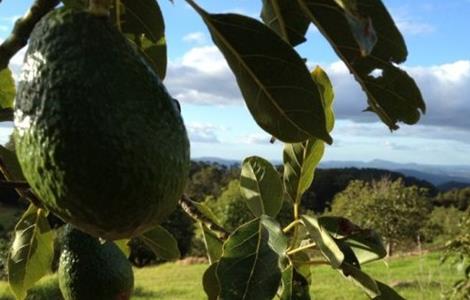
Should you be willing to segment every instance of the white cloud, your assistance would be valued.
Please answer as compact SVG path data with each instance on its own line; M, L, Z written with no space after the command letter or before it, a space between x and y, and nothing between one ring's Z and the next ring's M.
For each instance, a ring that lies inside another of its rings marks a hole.
M427 124L451 127L464 129L470 131L470 104L470 61L465 60L452 63L429 67L410 67L406 69L416 81L420 87L427 105L427 113L423 118L423 124Z
M203 46L193 48L185 54L182 58L175 62L170 62L166 82L166 84L173 96L182 102L203 105L225 105L242 104L242 99L236 83L235 79L222 55L215 46Z
M228 70L228 66L225 61L222 55L216 46L203 46L201 47L195 47L190 50L182 57L181 62L182 66L195 68L199 71L206 73L220 73Z
M183 37L183 41L189 43L199 44L203 44L206 43L207 39L205 34L202 32L195 32L187 34Z
M205 105L243 105L243 101L234 77L221 53L215 46L194 47L184 55L180 60L170 63L167 85L174 96L182 102ZM470 132L470 77L470 60L463 60L446 64L423 67L403 67L416 81L422 92L427 105L427 112L422 118L419 124L438 126L462 130ZM366 95L342 61L339 61L323 66L332 81L335 92L335 112L338 119L369 123L378 121L377 115L369 112L362 112L367 106Z
M251 134L245 135L240 137L240 142L244 144L250 144L269 145L270 143L271 137L269 134L265 133L253 133Z
M400 19L396 19L396 24L400 31L404 34L415 35L428 34L434 32L435 30L434 26L428 23L420 22L410 20Z
M221 143L217 135L217 131L221 130L223 129L219 126L208 123L191 123L186 125L190 140L195 143Z

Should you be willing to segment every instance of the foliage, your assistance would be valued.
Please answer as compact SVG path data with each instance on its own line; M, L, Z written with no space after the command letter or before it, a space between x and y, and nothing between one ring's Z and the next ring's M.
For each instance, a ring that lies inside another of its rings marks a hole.
M463 211L467 210L470 204L470 187L459 189L453 189L449 191L442 193L438 194L435 199L435 205L444 206L446 207L451 206Z
M7 261L9 252L10 244L8 240L2 237L0 237L0 280L8 279L7 278L8 276L6 270Z
M393 182L386 178L370 183L359 181L354 181L342 192L334 198L331 214L344 216L362 226L376 229L385 239L390 246L401 241L416 239L420 229L424 226L430 210L430 201L425 195L425 191L416 187L405 187L403 183L400 179Z
M359 180L367 182L377 181L382 178L386 177L393 181L401 178L405 185L406 186L417 186L421 188L425 188L429 194L429 196L433 196L437 194L437 190L435 186L428 182L411 177L407 177L400 173L392 171L366 168L361 169L355 168L333 168L329 169L320 169L316 170L314 182L302 197L302 203L305 208L312 210L318 213L322 213L331 207L335 195L345 190L352 180Z
M5 108L11 108L13 105L13 101L15 96L16 90L15 83L10 69L7 68L0 71L0 86L2 87L0 91L0 108L4 109Z
M422 231L425 241L442 244L451 239L457 236L461 229L460 225L460 221L466 213L461 211L454 207L434 207Z
M449 299L462 300L466 300L470 298L470 211L466 211L460 220L459 225L459 230L457 234L453 239L449 240L446 246L447 250L443 258L444 261L453 256L459 264L461 270L463 268L463 278L455 282L452 289L447 292Z
M183 211L179 206L169 217L167 220L162 223L162 227L166 229L173 236L177 243L179 255L183 257L189 253L191 246L191 241L194 235L194 225L190 218ZM151 247L142 240L140 237L131 239L129 245L131 252L129 257L131 261L135 266L142 267L159 262L170 260L171 258L162 256L162 253L153 251Z
M381 0L359 1L345 1L329 0L263 1L261 20L238 14L218 14L207 12L193 0L185 0L207 27L215 44L223 54L233 73L251 115L260 127L284 144L282 175L264 158L251 157L244 161L239 181L234 179L230 169L227 176L221 176L226 170L203 168L203 172L190 173L196 183L186 189L198 202L181 198L181 207L200 225L210 264L202 278L205 292L211 300L220 297L231 299L271 299L279 294L282 299L311 299L307 292L313 283L309 265L327 264L358 286L372 299L403 299L395 291L366 273L361 265L384 257L385 251L380 238L368 225L376 226L391 242L399 236L410 236L428 210L423 192L414 187L404 187L402 182L352 183L359 190L368 190L379 205L363 205L358 213L363 213L359 226L342 217L317 217L304 214L300 207L304 195L308 195L317 166L323 155L326 143L331 144L334 119L332 104L334 96L332 85L326 73L319 66L311 72L294 46L306 41L305 35L309 24L315 25L350 71L367 96L367 110L375 113L392 131L398 128L398 121L414 125L425 110L424 102L415 81L397 65L406 60L407 52L404 40ZM157 1L150 0L137 1L117 0L113 2L111 17L116 27L140 53L156 74L165 77L167 64L164 20ZM45 235L54 229L46 226L45 211L32 205L17 227L11 257L16 258L24 247L30 247L26 260L13 260L10 269L10 284L19 298L23 298L31 286L43 276L52 254L52 239ZM58 4L52 0L42 2L15 26L14 33L1 48L10 47L10 54L20 49L29 36L31 27L43 14ZM164 231L158 228L136 238L158 253L169 249L177 252L174 240ZM90 1L91 13L108 14L107 1ZM68 0L62 2L71 9L84 8L84 0ZM285 228L276 220L280 213L291 218ZM30 238L22 238L32 227L41 229L29 234ZM397 216L409 216L404 224ZM292 207L290 215L281 209ZM168 258L174 258L166 251L162 252ZM37 211L35 222L29 222ZM208 193L213 196L202 202ZM351 208L345 211L354 217ZM2 158L12 154L4 151ZM396 214L391 217L386 214L392 211ZM227 184L227 190L220 189Z
M192 161L188 183L185 191L188 196L196 201L203 201L206 197L211 196L217 198L230 181L239 177L240 173L239 167L235 166L228 167L217 163L213 163L196 161Z
M253 218L253 215L248 208L247 204L243 201L243 197L240 191L240 180L236 179L231 181L218 198L209 198L204 202L214 213L221 225L228 230L232 231L242 224L247 222Z

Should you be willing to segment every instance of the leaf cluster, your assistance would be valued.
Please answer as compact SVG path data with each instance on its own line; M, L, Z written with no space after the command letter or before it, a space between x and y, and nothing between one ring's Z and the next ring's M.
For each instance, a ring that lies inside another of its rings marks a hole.
M271 299L277 296L282 299L309 299L309 286L312 282L308 265L329 264L364 290L369 297L375 299L402 299L390 287L373 279L361 270L361 265L383 257L385 253L381 240L373 230L363 228L343 218L318 218L302 214L299 208L302 197L314 180L314 172L325 150L325 143L332 144L331 132L334 124L333 103L333 88L326 73L319 67L311 72L294 47L306 40L305 35L310 24L316 26L348 68L364 91L367 99L367 111L373 111L391 130L398 129L398 121L414 125L425 111L425 105L415 81L397 65L405 61L407 55L406 44L381 0L351 1L341 0L263 0L262 21L239 14L218 14L207 12L193 0L186 0L206 25L215 44L223 54L234 75L247 106L256 123L275 138L285 143L283 157L284 163L282 176L265 158L249 157L244 161L239 182L242 199L254 218L232 230L223 229L216 216L204 203L194 202L183 197L181 205L188 214L197 220L202 232L211 264L203 278L204 287L209 299ZM17 192L33 202L16 226L13 244L8 262L10 286L17 297L23 299L28 289L50 270L55 231L48 222L48 212L40 207L40 202L19 186ZM164 19L158 3L153 0L115 0L110 8L111 17L116 27L140 53L162 80L166 77L167 57ZM20 43L8 38L0 47L0 61L5 62L24 45L30 28L41 16L55 7L58 1L37 0L34 8L15 27L15 32L24 28ZM161 258L172 259L179 257L177 242L161 225L137 237ZM0 104L2 120L11 120L14 86L11 72L2 68L0 75ZM293 221L283 229L276 219L286 199L292 204ZM66 0L63 4L72 9L87 9L88 0ZM127 255L128 240L115 241ZM15 179L2 164L2 172L9 181Z

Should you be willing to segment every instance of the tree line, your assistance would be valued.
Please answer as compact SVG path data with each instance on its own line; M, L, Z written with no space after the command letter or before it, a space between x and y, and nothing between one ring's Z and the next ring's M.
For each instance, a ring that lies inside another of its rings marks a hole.
M333 214L345 216L363 226L377 228L389 242L389 246L403 242L416 240L416 228L420 228L420 238L429 241L438 236L455 234L459 216L467 211L470 198L470 187L441 192L431 183L388 170L348 168L317 169L313 183L302 198L301 209L312 214ZM186 194L195 201L205 203L216 215L219 222L228 229L235 228L252 217L239 191L240 166L236 165L229 166L215 162L199 161L192 161L189 180L186 189ZM162 225L176 237L182 256L203 254L203 245L200 239L200 233L191 220L181 209L177 208L173 214ZM132 240L132 252L130 257L135 265L142 266L159 260L139 240ZM28 204L19 198L13 189L0 186L0 198L3 206L23 208ZM291 218L291 205L286 199L278 219L282 225ZM7 247L8 233L14 228L0 226L0 245ZM282 175L282 166L277 168ZM394 201L385 201L390 198ZM397 216L403 217L397 220Z

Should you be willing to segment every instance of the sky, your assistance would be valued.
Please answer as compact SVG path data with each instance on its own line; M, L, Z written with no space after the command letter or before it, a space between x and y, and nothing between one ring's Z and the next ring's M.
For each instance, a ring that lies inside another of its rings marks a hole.
M470 0L418 0L414 1L396 0L385 0L384 2L405 38L409 53L407 61L401 65L416 81L422 92L427 105L427 111L418 124L411 126L401 124L399 130L392 133L373 113L362 112L366 106L366 96L323 37L312 25L307 34L308 41L296 48L302 56L307 58L309 67L320 65L328 74L334 86L336 123L332 135L334 143L328 146L323 160L346 161L367 161L379 159L402 163L413 163L443 165L470 165L470 40L467 35L470 25ZM282 160L282 143L269 144L270 136L256 125L245 105L234 78L223 57L213 43L200 17L182 0L175 0L173 4L166 0L159 0L160 5L165 17L169 59L167 77L164 82L171 94L180 101L184 118L191 142L192 158L213 157L240 160L248 156L257 155L273 160ZM210 12L218 13L235 12L259 19L262 0L198 0L198 4ZM15 20L25 12L32 1L28 0L3 0L0 4L0 41L7 37ZM21 68L23 49L9 64L17 77ZM4 143L8 138L12 124L0 122L0 142Z

